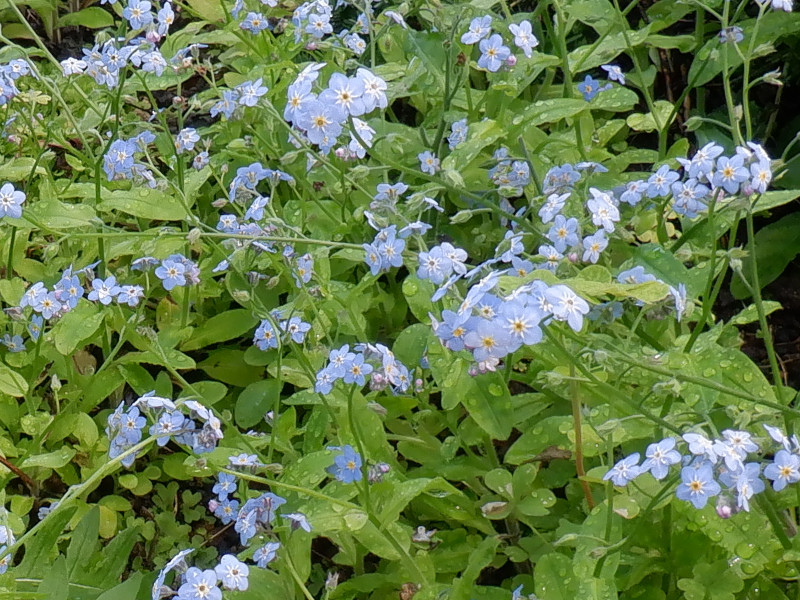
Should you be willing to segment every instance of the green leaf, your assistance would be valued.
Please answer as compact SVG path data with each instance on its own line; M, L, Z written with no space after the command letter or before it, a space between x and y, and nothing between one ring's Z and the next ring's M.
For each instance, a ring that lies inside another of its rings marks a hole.
M754 214L757 214L767 210L781 206L800 198L800 190L782 190L778 191L768 191L761 195L753 208Z
M62 230L83 228L91 226L97 217L93 208L85 204L67 204L54 199L41 199L26 208L22 218L30 217L30 221L52 230Z
M431 333L431 326L420 323L416 323L406 328L398 335L392 348L397 358L410 369L419 364L421 359L427 348L427 343Z
M130 190L117 190L112 192L104 191L102 202L97 206L99 210L108 211L117 210L136 217L153 220L167 221L176 220L183 220L188 217L186 209L177 197L157 189L137 187Z
M85 514L72 534L70 545L67 549L66 560L67 570L70 581L75 581L86 568L98 547L98 540L100 521L100 510L99 506L95 506Z
M505 135L505 131L495 120L484 120L477 123L473 123L469 127L467 143L458 145L443 161L441 165L443 169L462 169L468 165L480 152L484 148L495 143L499 138Z
M721 44L716 36L711 36L703 47L694 53L694 58L687 79L695 87L703 86L719 75L722 71L725 63L722 53L727 52L727 60L729 72L734 73L742 63L739 52L730 44ZM774 44L784 36L795 34L800 26L800 13L786 13L782 11L769 11L756 19L744 20L736 25L741 26L747 43L752 44L756 47L761 44L769 43ZM758 31L754 40L752 34L758 21Z
M28 390L28 384L24 377L9 367L4 364L0 363L0 392L15 397L24 397Z
M51 562L44 571L44 576L38 587L38 592L45 594L48 600L67 600L69 597L69 581L67 573L66 561L63 556L59 555L54 562Z
M263 420L266 413L274 407L276 397L280 395L282 384L276 379L267 379L249 384L239 395L236 403L234 415L237 424L244 429L249 429Z
M557 98L537 101L530 104L519 114L512 119L512 124L516 127L538 126L547 123L555 123L563 119L575 116L588 108L588 103L582 99Z
M569 558L562 554L553 552L545 555L536 563L534 592L540 600L573 600L577 597L578 580L569 574L574 573L572 562Z
M755 304L751 304L732 318L730 322L735 325L740 326L755 322L759 319L757 308ZM762 305L765 315L768 315L778 310L782 309L780 302L774 301L763 301Z
M752 286L752 262L755 255L758 272L759 282L761 289L778 278L781 274L800 252L800 211L789 214L775 222L768 224L755 233L755 239L745 247L748 255L742 260L742 271ZM750 294L739 276L735 275L731 282L731 292L736 299L749 298Z
M114 18L111 13L99 7L90 7L78 11L66 14L59 18L58 23L58 27L73 26L79 26L92 29L96 29L113 26L114 22Z
M48 453L36 455L26 458L19 467L21 468L42 467L55 469L60 468L68 464L77 452L71 447L64 446L56 450Z
M466 566L459 577L455 580L452 590L448 598L451 600L470 600L478 577L483 569L489 565L494 557L500 542L500 541L495 535L484 539L474 550L470 555Z
M180 346L183 351L195 350L209 345L239 337L254 327L258 321L249 310L241 309L233 309L214 316L195 329L190 338Z
M672 122L667 120L672 114L673 106L670 102L659 100L654 103L654 112L644 114L640 113L635 113L628 116L626 120L627 124L632 130L650 132L656 131L660 128L663 129Z
M137 572L124 582L105 592L98 597L97 600L136 600L145 596L140 595L144 577L142 573ZM149 589L144 592L149 594Z
M69 506L49 514L36 535L25 543L25 555L23 561L16 569L15 575L22 577L32 577L48 571L51 552L62 532L76 510L76 506ZM66 578L66 563L64 563L64 581Z
M88 301L80 301L76 307L60 318L53 328L52 332L54 344L57 351L64 356L68 356L74 353L79 346L94 335L101 325L106 315L106 311L102 311L96 304Z

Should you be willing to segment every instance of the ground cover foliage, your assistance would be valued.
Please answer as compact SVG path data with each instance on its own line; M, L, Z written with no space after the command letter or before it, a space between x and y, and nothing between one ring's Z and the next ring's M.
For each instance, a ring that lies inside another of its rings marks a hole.
M797 116L781 110L783 87L797 86L790 65L800 26L790 0L726 2L581 0L366 3L189 0L173 2L121 1L73 5L45 2L0 5L0 149L1 331L0 366L0 598L104 599L335 599L792 598L798 596L800 461L795 390L787 385L767 321L782 306L761 296L800 250L792 204L799 197ZM768 360L759 366L740 350L739 325L757 326ZM715 302L723 287L741 301L733 318L718 318ZM781 217L755 228L777 208Z

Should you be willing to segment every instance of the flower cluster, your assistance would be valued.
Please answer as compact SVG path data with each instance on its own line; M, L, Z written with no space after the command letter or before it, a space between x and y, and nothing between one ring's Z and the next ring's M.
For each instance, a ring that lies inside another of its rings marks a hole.
M523 188L530 183L530 167L526 161L518 160L512 161L508 159L508 149L505 147L501 147L493 154L493 159L497 160L497 164L489 170L489 176L492 182L499 188L500 193L504 196L513 197L521 195Z
M645 460L639 465L640 453L634 453L617 462L604 476L604 480L609 480L617 486L624 486L648 471L656 480L664 480L673 465L681 465L681 483L677 486L676 495L679 499L690 502L698 509L703 508L711 497L720 496L717 506L717 513L726 519L740 510L749 511L751 498L764 490L769 481L775 491L782 491L787 485L800 482L800 443L796 436L787 437L779 428L764 424L769 437L781 446L769 463L748 461L749 455L760 450L749 431L724 430L720 439L710 439L700 433L687 433L682 436L689 454L681 454L676 448L677 439L670 437L649 445L645 453Z
M266 351L271 348L279 348L279 337L283 334L283 342L287 343L291 341L297 344L302 344L307 333L311 328L310 324L301 320L299 316L293 316L288 319L283 319L279 311L273 315L273 319L265 319L261 321L254 335L253 342L260 350ZM274 328L277 321L278 331Z
M391 386L394 393L404 393L410 388L410 380L408 368L401 362L397 360L393 353L385 346L381 344L357 344L354 348L355 352L351 352L349 344L345 344L341 348L330 351L328 364L318 372L316 376L315 391L322 394L329 394L335 382L341 379L346 384L354 383L359 386L365 385L367 376L372 374L371 383L371 388L375 390L381 390ZM369 361L376 363L374 367Z
M162 260L147 256L139 258L132 262L131 269L144 271L156 266L155 273L165 290L170 291L176 287L182 287L190 284L195 285L200 284L200 270L195 262L181 254L174 254Z
M492 33L492 15L486 15L472 19L468 29L461 38L462 44L471 45L478 44L481 55L477 62L477 66L490 72L496 72L505 64L512 67L516 62L516 58L512 55L510 50L503 42L503 38L500 34ZM540 43L532 31L532 24L528 21L508 25L509 33L514 36L514 44L521 49L527 58L531 58L533 49Z
M249 567L234 556L230 554L223 555L214 569L202 570L196 567L188 567L185 557L195 550L189 549L180 552L163 567L153 584L151 600L160 600L164 598L173 597L177 600L222 600L222 591L219 586L226 590L246 591L248 587ZM176 575L171 586L165 584L168 574L174 571Z
M120 404L107 420L106 434L110 442L109 453L110 458L116 458L140 442L142 438L142 432L147 422L141 411L151 416L153 423L149 430L150 435L156 436L158 446L163 447L172 439L177 443L191 447L194 453L208 453L215 449L218 441L223 438L220 421L211 411L197 401L190 400L178 405L168 399L155 396L153 391L136 400L127 410L124 404ZM135 453L131 453L121 461L123 466L131 467L136 457ZM188 417L183 414L183 410L188 411ZM201 422L199 427L195 420Z
M337 141L349 119L353 118L354 130L350 132L350 139L344 156L365 156L364 144L369 145L374 132L366 123L356 118L378 109L386 108L388 101L386 94L387 83L365 68L359 68L353 78L341 73L334 73L330 76L327 87L317 94L312 90L319 77L319 71L325 64L311 63L300 72L287 90L287 104L283 117L312 144L318 146L323 153L327 154Z
M149 146L155 139L155 135L149 131L145 131L129 139L117 139L110 144L104 156L103 168L109 181L131 179L138 182L143 182L152 188L156 187L157 183L153 174L147 167L145 163L136 160L136 155L147 152Z
M31 73L31 68L27 61L20 59L14 59L6 64L0 65L0 106L4 106L20 93L16 83L20 78Z
M373 275L377 275L382 272L388 271L393 267L401 267L403 264L403 258L402 253L405 248L405 241L402 237L398 236L397 229L395 225L390 226L379 230L371 244L362 244L365 251L365 260Z

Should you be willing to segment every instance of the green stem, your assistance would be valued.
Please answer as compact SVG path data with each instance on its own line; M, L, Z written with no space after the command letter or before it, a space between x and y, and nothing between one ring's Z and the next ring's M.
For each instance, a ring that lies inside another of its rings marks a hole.
M751 206L746 215L746 222L749 245L751 249L750 258L752 291L754 303L756 307L761 333L767 353L771 370L773 382L775 386L779 402L783 405L783 386L781 373L774 347L772 335L765 314L761 292L757 262L757 254L755 244L755 236L753 220L753 210Z

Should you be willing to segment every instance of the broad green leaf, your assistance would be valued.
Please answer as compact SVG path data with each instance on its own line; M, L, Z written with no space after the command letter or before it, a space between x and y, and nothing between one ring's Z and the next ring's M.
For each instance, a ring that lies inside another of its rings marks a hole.
M263 420L266 413L274 407L276 397L280 395L282 383L275 379L266 379L249 384L239 395L236 403L234 415L237 425L244 429L251 428Z
M107 313L96 304L88 301L80 301L76 307L59 319L53 328L52 332L54 344L57 351L64 356L70 356L85 341L92 337L100 327Z
M105 592L98 597L97 600L136 600L142 597L140 593L145 586L143 584L144 574L136 572L124 582ZM149 589L144 592L149 594Z
M111 13L99 7L92 6L75 12L67 13L59 18L58 23L58 27L73 26L78 26L95 29L110 27L114 24L114 19Z
M15 397L24 397L28 390L28 384L24 377L9 367L4 364L0 364L0 392Z
M756 232L754 240L746 246L747 255L742 262L742 271L752 286L752 265L754 256L757 264L759 284L761 289L778 278L785 269L800 252L800 212L793 212L772 223L767 224ZM744 299L751 295L739 277L735 275L731 282L731 292L736 299Z
M800 198L800 190L781 190L777 191L767 191L759 197L753 208L754 213L758 213L787 204L799 198Z
M495 120L485 120L469 125L468 138L467 143L458 145L443 161L441 165L443 169L462 169L468 165L480 152L484 148L495 143L497 140L505 135L504 129Z
M25 555L23 561L15 570L15 577L32 577L48 571L51 552L62 532L76 510L76 506L67 506L48 515L37 534L25 543ZM63 577L66 579L66 572ZM66 571L66 562L64 566Z
M755 322L759 319L757 307L755 304L751 304L741 311L730 320L731 323L738 326L744 325ZM780 302L774 301L762 301L762 307L765 315L768 315L778 310L782 309Z
M81 228L92 226L96 218L96 214L93 208L85 204L69 204L52 199L41 199L26 207L23 213L23 218L29 217L31 222L51 230L64 230Z
M77 581L82 573L84 573L98 546L98 535L100 523L100 507L95 506L85 514L71 535L71 541L66 554L68 576L70 581Z
M628 116L626 120L627 125L632 129L636 131L641 131L650 132L667 127L672 122L668 120L673 111L673 106L670 102L659 100L654 103L654 112L642 114L643 113L635 113Z
M47 453L32 456L25 459L20 466L22 468L41 467L57 469L64 466L70 462L77 452L72 447L64 446L57 450Z
M574 576L572 561L566 556L555 552L550 552L537 561L535 573L535 593L540 600L575 600L579 581Z
M249 311L244 309L234 309L215 315L194 330L191 337L180 346L183 351L191 351L220 342L237 338L249 331L258 323L258 319Z
M559 98L536 101L532 103L525 108L522 113L515 116L512 120L513 126L538 126L547 123L555 123L563 119L575 116L588 108L589 104L584 99L576 99Z
M46 566L43 570L44 575L38 588L38 592L44 594L48 600L68 600L70 591L68 574L66 564L64 557L59 555L55 560Z
M186 208L176 196L157 189L135 187L130 190L117 190L112 192L104 191L102 201L97 209L104 211L117 210L141 218L160 221L183 220L187 218Z

